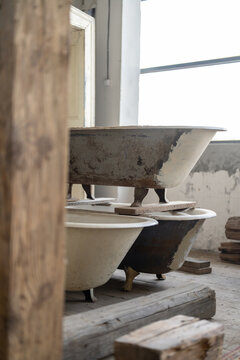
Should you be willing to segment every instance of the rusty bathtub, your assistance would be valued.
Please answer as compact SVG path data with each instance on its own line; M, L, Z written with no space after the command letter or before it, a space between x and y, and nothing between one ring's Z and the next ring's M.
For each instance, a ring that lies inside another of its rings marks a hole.
M217 131L221 131L225 129L209 127L182 127L150 126L127 126L125 127L113 127L73 128L70 132L69 184L85 184L126 186L138 188L147 188L162 189L175 187L181 183L187 176Z
M132 290L132 281L140 272L156 274L159 279L163 279L162 275L171 271L178 270L183 264L190 251L205 220L216 216L216 213L206 209L197 208L193 209L188 209L184 211L160 212L145 214L149 218L157 220L158 224L155 229L143 230L122 261L118 268L125 270L126 276L126 282L123 288L127 291Z

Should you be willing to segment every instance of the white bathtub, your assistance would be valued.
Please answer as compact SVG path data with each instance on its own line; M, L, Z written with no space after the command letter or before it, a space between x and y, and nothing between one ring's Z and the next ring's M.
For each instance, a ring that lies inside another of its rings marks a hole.
M205 220L216 216L215 212L206 209L194 208L183 211L161 212L152 212L145 215L150 219L155 219L159 223L155 227L143 230L125 256L117 268L126 270L126 282L123 288L128 291L132 289L132 284L133 280L140 272L156 274L159 279L160 274L165 274L170 271L177 270L181 267L189 253L201 227ZM83 208L90 211L101 211L107 213L114 212L115 206L124 205L129 204L113 204L108 206L100 205L78 205L78 208Z
M157 220L140 217L134 217L110 214L94 213L77 209L68 209L67 212L65 226L67 230L67 263L66 286L66 290L70 291L87 290L101 285L107 282L138 236L143 227L151 226L157 224Z

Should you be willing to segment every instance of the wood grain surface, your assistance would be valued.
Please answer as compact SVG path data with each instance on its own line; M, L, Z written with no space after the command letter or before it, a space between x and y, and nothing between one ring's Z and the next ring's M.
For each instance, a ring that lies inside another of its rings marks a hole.
M0 107L0 244L0 360L26 360L61 359L62 316L64 287L64 212L67 154L67 86L69 15L69 1L63 0L40 1L20 0L2 0L0 10L0 82L1 86Z
M196 316L203 319L208 319L215 315L216 305L215 292L209 288L204 286L191 283L187 285L183 285L173 289L162 291L112 305L104 306L94 310L84 312L80 314L68 315L64 320L64 360L86 360L100 358L113 354L113 345L116 338L136 329L142 326L161 319L165 319L180 314L192 316Z
M200 320L196 318L187 316L180 315L168 319L159 321L143 327L117 339L115 342L115 356L116 360L137 360L142 359L157 360L161 359L196 360L204 360L202 359L214 360L221 359L224 333L222 324L217 323L204 320Z

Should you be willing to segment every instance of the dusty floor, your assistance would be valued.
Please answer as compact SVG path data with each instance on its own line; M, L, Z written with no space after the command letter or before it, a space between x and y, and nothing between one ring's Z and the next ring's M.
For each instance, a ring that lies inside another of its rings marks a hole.
M217 253L201 251L193 251L190 257L211 261L212 273L204 275L196 275L183 272L176 272L168 273L166 280L162 281L156 280L155 276L150 274L141 274L135 279L133 291L129 293L124 292L120 289L124 281L124 274L122 270L117 270L110 281L106 284L96 289L95 294L99 300L95 303L73 302L79 298L78 294L72 294L71 297L72 302L67 302L65 309L65 316L76 313L127 300L136 297L146 295L152 292L161 291L170 287L178 286L187 282L193 282L203 284L216 291L217 303L217 311L214 320L218 321L224 325L225 331L224 348L222 353L227 353L234 349L240 345L240 265L236 265L220 261Z
M225 332L224 347L223 352L225 353L230 351L240 345L240 265L231 264L220 260L217 253L213 253L201 251L195 251L191 253L191 257L197 257L198 259L209 260L211 261L212 273L205 275L196 275L180 272L175 272L168 275L167 279L175 279L191 281L198 283L205 284L216 291L217 307L216 315L215 315L214 320L218 321L224 325Z

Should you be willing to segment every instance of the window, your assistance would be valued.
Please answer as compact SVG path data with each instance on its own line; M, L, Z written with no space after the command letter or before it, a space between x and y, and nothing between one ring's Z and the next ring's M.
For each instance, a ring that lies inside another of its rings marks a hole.
M139 120L139 125L171 125L216 126L227 128L227 132L217 134L215 140L225 139L232 140L240 140L240 129L238 125L240 118L240 108L239 104L240 92L240 24L238 16L239 12L239 0L148 0L141 3L141 62Z

